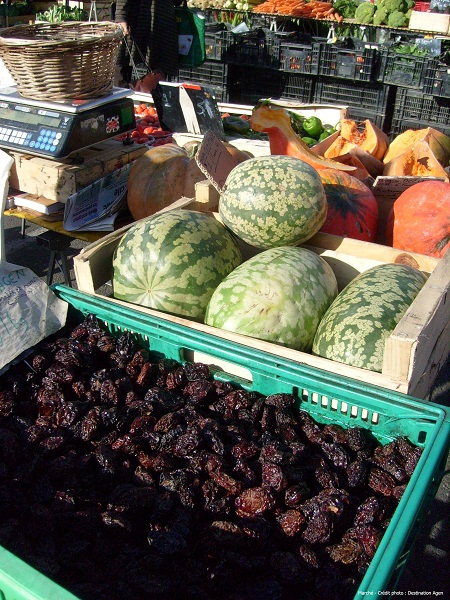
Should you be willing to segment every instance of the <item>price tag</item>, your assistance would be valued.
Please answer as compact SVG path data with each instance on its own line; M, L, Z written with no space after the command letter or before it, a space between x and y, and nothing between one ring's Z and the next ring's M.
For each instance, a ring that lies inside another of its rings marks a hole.
M224 145L210 129L205 135L195 158L200 169L211 182L220 194L224 192L226 179L229 173L238 165L238 161L230 154Z

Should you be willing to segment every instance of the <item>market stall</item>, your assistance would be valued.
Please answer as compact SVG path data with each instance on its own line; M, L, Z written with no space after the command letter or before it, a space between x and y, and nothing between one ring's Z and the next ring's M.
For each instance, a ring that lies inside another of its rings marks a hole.
M5 598L147 598L271 597L282 600L297 597L300 582L314 600L395 592L427 507L444 475L450 440L449 409L427 401L437 374L448 358L450 329L448 237L439 230L439 216L449 212L450 137L433 120L403 138L405 118L388 130L385 109L393 107L391 92L410 88L382 81L378 65L388 58L379 47L342 48L314 41L317 59L303 61L291 39L287 48L280 43L267 73L281 94L252 89L252 69L236 81L256 102L218 102L213 90L193 72L190 83L164 82L151 97L109 87L94 101L19 97L16 90L1 98L0 114L28 130L41 119L49 131L72 121L81 125L66 130L67 156L33 144L24 152L16 134L0 141L11 161L9 200L31 194L64 205L64 219L36 217L46 228L92 241L74 259L77 288L55 285L50 291L67 311L66 324L11 359L0 375L0 462L3 466L0 589ZM434 184L433 195L443 205L429 240L414 232L412 247L390 238L420 218L396 224L393 213L413 187ZM253 50L266 60L269 35L235 39L223 30L213 34L230 60L210 58L203 67L242 67ZM290 76L312 77L308 98L284 96ZM344 332L332 314L345 304L356 308ZM20 295L20 281L10 280L0 290L5 299ZM356 90L376 96L373 112L354 96ZM344 90L349 102L325 98L325 89ZM79 210L80 229L68 229L70 209ZM261 63L258 85L266 87L267 65ZM25 210L12 207L6 213L27 220ZM15 318L15 328L26 340L25 322ZM317 73L289 73L307 64Z

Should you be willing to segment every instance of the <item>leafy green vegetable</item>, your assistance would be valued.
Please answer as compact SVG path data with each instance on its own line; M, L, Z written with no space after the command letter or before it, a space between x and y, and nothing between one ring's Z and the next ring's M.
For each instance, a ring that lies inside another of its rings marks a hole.
M397 10L395 10L389 14L387 24L391 27L402 27L406 25L407 18L405 13L401 12Z
M372 24L374 15L376 8L375 10L375 5L370 2L362 2L357 8L355 12L355 19L359 22L363 24Z
M77 7L70 7L56 4L51 6L44 12L36 14L36 20L54 23L69 21L82 21L87 20L87 16L86 11Z

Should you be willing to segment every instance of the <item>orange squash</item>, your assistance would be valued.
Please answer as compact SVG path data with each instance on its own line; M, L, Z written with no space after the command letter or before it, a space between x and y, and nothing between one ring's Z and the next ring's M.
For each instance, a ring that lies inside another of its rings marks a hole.
M292 128L289 115L287 111L281 107L266 104L262 104L253 110L250 120L250 126L255 131L268 133L271 155L286 155L296 157L311 165L316 169L333 168L338 170L351 172L355 170L354 166L341 164L332 160L320 156L309 148L307 144L295 132Z
M324 156L328 158L332 158L336 160L340 157L349 155L357 158L364 166L367 171L372 177L376 177L382 174L384 166L383 162L376 158L368 152L354 143L347 140L341 136L338 136L325 152Z
M389 139L387 135L371 121L367 119L358 125L354 120L348 119L342 119L340 123L340 135L346 140L355 144L376 158L382 160L389 146Z
M351 175L364 183L369 186L373 186L374 179L367 170L365 166L358 157L352 154L348 153L337 157L333 159L342 164L351 165L355 167L355 171L352 172Z
M443 133L433 128L430 127L418 130L407 130L399 134L392 140L386 153L382 160L386 164L404 152L414 144L419 141L424 141L428 143L436 159L445 167L449 165L450 157L450 138Z
M319 231L327 233L372 242L376 241L378 225L378 204L372 191L362 182L351 175L334 170L323 169L318 172L324 187L328 207L326 220Z
M407 251L420 253L440 259L450 248L450 183L434 180L420 182L406 189L395 201L388 217L386 231L386 243L396 248Z
M151 148L131 164L128 182L127 203L131 214L135 220L149 216L183 197L194 197L196 183L205 179L205 175L200 170L195 160L194 156L190 156L186 150L175 144L167 144Z
M427 141L417 141L401 154L390 160L385 166L383 171L383 175L388 176L400 176L441 177L448 182L448 175L439 161L438 161L429 145Z

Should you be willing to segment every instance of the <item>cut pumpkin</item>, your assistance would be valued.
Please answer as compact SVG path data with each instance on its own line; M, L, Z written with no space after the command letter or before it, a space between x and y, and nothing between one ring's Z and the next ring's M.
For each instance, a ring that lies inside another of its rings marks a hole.
M407 130L395 137L390 144L388 149L382 161L386 164L393 159L400 155L416 142L421 141L427 141L436 159L445 167L449 165L450 157L450 138L443 133L433 128L430 127L418 130Z
M349 119L342 119L340 123L340 135L346 140L355 144L376 158L382 160L389 146L389 138L384 132L369 120L367 119L359 125L353 120Z
M351 172L355 171L355 167L337 162L320 156L309 148L307 144L296 134L291 125L290 118L288 112L283 108L263 103L254 109L250 121L250 126L255 131L262 132L266 132L269 138L270 151L272 155L285 155L298 158L309 164L316 169L332 168Z
M350 165L356 168L351 174L354 178L359 180L367 185L371 187L373 183L373 179L370 174L367 170L365 166L359 158L352 154L349 153L336 157L335 160L340 163L346 165Z
M388 176L405 176L428 177L441 177L448 182L448 175L440 163L435 156L427 141L417 141L400 155L396 156L385 165L383 175Z
M327 158L331 158L336 160L339 156L351 155L356 157L363 164L365 168L372 177L376 177L382 174L384 167L383 162L376 158L368 152L354 143L347 140L341 136L338 136L325 152L324 156ZM354 172L352 176L356 176Z

